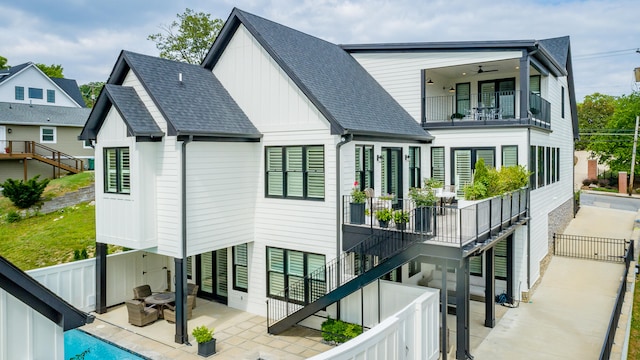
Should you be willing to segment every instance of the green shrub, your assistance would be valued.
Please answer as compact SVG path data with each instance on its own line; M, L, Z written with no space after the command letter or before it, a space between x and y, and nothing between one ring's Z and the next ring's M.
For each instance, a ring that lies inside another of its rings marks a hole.
M476 164L476 168L474 174L473 183L469 184L464 187L465 199L470 200L478 200L499 195L519 189L523 187L527 186L530 174L523 166L519 166L504 167L499 170L491 168L486 168L483 159L479 159Z
M74 251L74 255L73 260L76 261L81 260L88 259L88 254L86 249L79 250L75 249Z
M14 223L19 221L23 218L22 217L19 212L18 212L14 210L11 210L7 213L6 218L7 223Z
M327 320L322 323L321 328L323 340L329 342L342 343L354 338L362 333L362 328L360 325L349 323L339 320L331 319L330 316Z
M201 326L195 327L192 332L193 337L194 336L197 343L204 343L212 340L213 339L213 335L214 329L210 329L203 325Z
M3 195L11 200L18 208L25 209L34 205L40 201L41 196L50 180L46 179L38 182L39 175L38 175L26 181L26 183L21 180L19 181L12 179L7 179L1 186L4 188L2 192Z

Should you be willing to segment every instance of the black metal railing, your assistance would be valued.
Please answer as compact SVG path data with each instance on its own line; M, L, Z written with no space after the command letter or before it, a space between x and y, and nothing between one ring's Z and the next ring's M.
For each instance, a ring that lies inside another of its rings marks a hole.
M391 257L401 252L409 246L417 241L417 239L408 237L401 232L387 230L379 232L370 236L345 252L339 257L327 262L325 266L316 269L302 279L290 285L279 293L267 299L267 326L271 327L278 322L350 281L372 269Z
M613 347L616 332L626 292L627 292L627 278L629 271L630 265L634 257L634 242L632 239L630 242L626 242L627 246L625 252L624 259L625 267L622 276L621 283L618 289L615 305L610 319L607 331L599 359L602 360L606 360L610 359L611 351ZM631 297L633 297L632 293Z
M351 195L343 196L343 224L362 226L379 229L390 229L411 234L423 241L427 240L457 245L461 247L474 240L484 240L495 235L525 218L529 207L529 192L527 187L498 196L478 201L470 202L468 206L461 207L462 201L455 205L446 205L422 207L417 207L412 199L399 199L391 200L385 197L376 197L368 198L364 204L353 204ZM378 219L379 210L387 209L394 214L401 211L407 214L407 222L399 224L393 219L386 223Z
M550 103L538 94L529 93L529 109L525 118L520 116L520 90L512 90L508 91L488 92L478 94L462 95L455 94L442 96L425 97L425 123L448 123L453 126L466 122L477 125L480 121L491 124L498 124L502 122L513 122L536 125L546 128L550 128Z
M630 242L624 239L607 238L561 234L553 234L553 249L554 255L577 258L614 262L624 262Z

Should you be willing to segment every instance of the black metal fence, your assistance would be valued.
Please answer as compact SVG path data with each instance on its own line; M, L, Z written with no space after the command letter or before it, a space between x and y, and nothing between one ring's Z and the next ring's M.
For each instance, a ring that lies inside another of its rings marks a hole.
M613 262L624 262L630 242L624 239L605 238L573 235L561 234L554 234L553 239L553 251L554 255L561 256Z
M617 293L615 306L611 316L604 343L599 358L601 360L608 360L610 357L621 312L626 292L627 292L627 277L629 270L630 264L634 257L634 241L630 240L624 259L625 267L622 276L622 280Z

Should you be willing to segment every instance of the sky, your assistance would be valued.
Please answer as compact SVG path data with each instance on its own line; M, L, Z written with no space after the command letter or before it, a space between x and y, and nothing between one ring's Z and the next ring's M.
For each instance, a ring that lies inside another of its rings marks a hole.
M244 10L337 44L363 43L509 40L535 40L570 35L577 100L596 92L617 96L630 93L638 88L632 70L640 65L640 0L502 0L485 1L467 0L237 0L102 0L37 0L15 1L0 0L0 56L7 58L9 66L28 62L63 65L65 77L75 79L80 84L96 81L106 81L121 49L157 56L159 52L152 41L147 40L148 35L162 31L160 27L171 23L187 8L226 20L234 6Z

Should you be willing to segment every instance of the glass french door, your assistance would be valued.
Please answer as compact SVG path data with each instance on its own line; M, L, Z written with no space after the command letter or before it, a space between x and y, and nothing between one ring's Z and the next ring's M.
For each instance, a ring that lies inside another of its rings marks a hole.
M196 281L199 286L198 296L204 298L215 300L226 304L228 297L228 282L227 259L227 248L201 254L196 257L196 266L197 270L196 277Z
M494 118L498 117L503 118L515 118L515 79L499 79L497 80L483 81L479 83L479 107L488 108L492 109L494 112Z
M403 196L402 177L402 150L399 148L382 148L381 151L382 158L381 159L381 194L394 194L393 203L394 207L402 206L397 200Z

